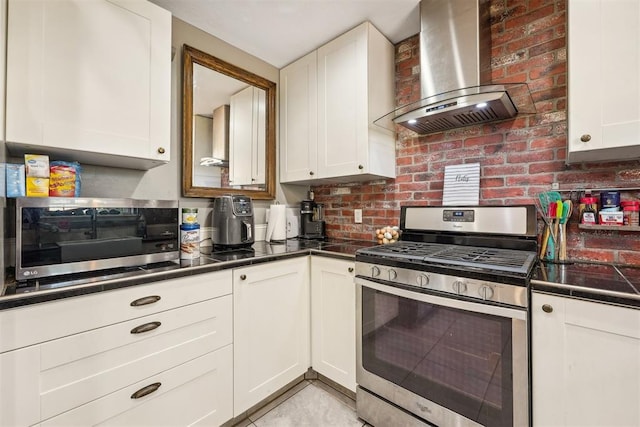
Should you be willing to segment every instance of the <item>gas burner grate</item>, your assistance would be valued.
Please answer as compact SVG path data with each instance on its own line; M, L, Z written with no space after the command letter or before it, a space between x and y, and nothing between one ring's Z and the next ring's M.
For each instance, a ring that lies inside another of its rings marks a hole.
M361 254L387 258L445 265L453 265L471 268L527 274L531 266L535 261L535 253L527 251L457 245L438 244L419 242L399 242L391 244L358 250Z

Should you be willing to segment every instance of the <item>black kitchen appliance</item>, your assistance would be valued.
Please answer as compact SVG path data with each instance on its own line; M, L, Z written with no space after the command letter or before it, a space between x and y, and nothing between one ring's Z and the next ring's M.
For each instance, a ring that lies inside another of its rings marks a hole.
M304 239L326 239L326 225L324 219L324 206L311 200L302 200L300 207L300 223L301 230L300 237Z
M213 214L213 224L212 237L214 248L228 249L248 247L254 243L254 212L251 198L243 195L225 195L214 199Z
M179 259L178 228L178 203L174 201L119 199L49 197L45 198L16 198L16 280L24 281L74 273L78 274L112 269L139 266Z
M536 216L534 205L516 206L479 206L459 207L413 206L401 208L400 226L402 233L401 242L360 249L356 253L357 336L357 415L372 425L509 426L524 426L530 423L528 365L528 284L537 260Z

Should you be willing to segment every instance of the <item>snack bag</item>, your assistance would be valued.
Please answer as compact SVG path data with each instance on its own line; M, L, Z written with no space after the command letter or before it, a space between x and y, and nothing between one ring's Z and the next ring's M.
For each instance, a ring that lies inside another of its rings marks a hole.
M81 169L79 163L75 162L53 161L50 166L49 197L80 197L80 171Z

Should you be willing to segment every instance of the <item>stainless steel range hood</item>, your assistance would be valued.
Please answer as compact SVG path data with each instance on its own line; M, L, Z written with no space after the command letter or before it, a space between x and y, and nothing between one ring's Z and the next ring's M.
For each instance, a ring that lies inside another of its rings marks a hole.
M512 118L519 112L533 113L535 109L526 83L491 84L491 42L489 0L422 0L420 4L421 22L420 42L421 100L412 104L403 106L379 119L374 123L393 130L397 123L421 135L475 124Z

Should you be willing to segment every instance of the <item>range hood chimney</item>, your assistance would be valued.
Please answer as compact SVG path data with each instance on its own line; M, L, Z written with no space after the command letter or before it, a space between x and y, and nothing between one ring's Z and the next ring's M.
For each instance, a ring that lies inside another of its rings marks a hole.
M420 4L421 24L420 41L421 101L401 107L379 119L374 123L390 129L399 124L421 135L475 124L512 118L519 112L536 112L526 83L498 85L491 83L491 42L489 0L422 0Z

